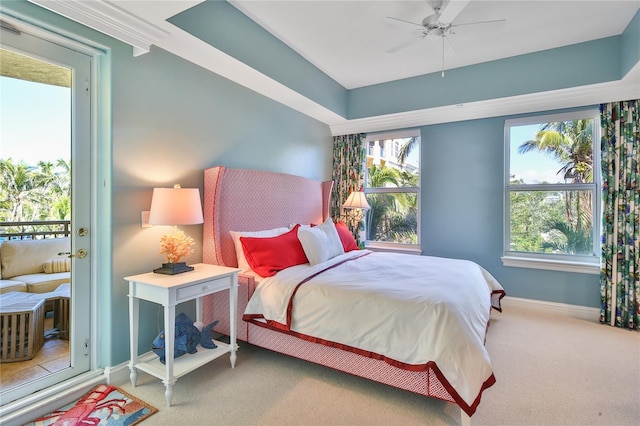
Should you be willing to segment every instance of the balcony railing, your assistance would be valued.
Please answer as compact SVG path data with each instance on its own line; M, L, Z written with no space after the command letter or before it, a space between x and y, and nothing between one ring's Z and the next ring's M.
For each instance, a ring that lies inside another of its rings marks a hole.
M0 241L9 240L35 239L52 238L70 237L70 221L65 220L59 221L41 221L19 222L0 222Z

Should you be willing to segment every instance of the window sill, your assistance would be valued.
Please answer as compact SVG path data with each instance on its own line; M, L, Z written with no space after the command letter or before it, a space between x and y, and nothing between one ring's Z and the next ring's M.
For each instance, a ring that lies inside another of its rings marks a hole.
M550 260L546 259L538 259L522 257L506 256L501 257L503 266L512 267L538 269L558 271L580 273L599 275L600 273L600 266L593 263Z
M420 247L411 245L409 246L401 244L387 243L383 243L367 242L364 247L372 251L385 252L390 252L419 255L423 253Z

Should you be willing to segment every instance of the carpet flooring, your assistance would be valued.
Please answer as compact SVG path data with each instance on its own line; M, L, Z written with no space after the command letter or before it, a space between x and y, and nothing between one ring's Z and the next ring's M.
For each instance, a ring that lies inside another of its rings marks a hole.
M640 333L567 317L533 308L512 307L506 299L503 313L493 312L486 345L491 356L497 383L483 394L481 404L471 420L471 425L636 425L640 416ZM240 342L236 369L230 368L228 359L218 359L179 379L174 387L173 406L165 407L164 386L159 380L142 373L135 388L128 382L120 387L160 409L143 425L457 425L461 422L459 409L453 404L420 396L275 353Z

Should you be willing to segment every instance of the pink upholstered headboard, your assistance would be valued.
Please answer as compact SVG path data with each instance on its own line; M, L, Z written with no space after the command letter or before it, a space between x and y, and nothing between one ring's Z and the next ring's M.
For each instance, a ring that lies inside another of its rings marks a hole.
M204 170L204 217L203 240L203 262L213 264L236 267L237 261L232 239L229 231L254 231L286 226L296 223L320 223L329 216L329 210L332 181L321 182L306 178L282 173L252 170L234 169L219 166Z

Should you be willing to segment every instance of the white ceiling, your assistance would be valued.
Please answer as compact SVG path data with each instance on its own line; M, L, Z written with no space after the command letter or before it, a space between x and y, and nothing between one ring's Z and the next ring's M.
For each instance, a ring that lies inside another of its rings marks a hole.
M421 27L387 19L393 17L417 23L433 11L426 0L383 1L379 0L327 1L308 0L286 1L262 0L229 0L231 4L274 35L343 86L349 89L440 71L442 66L442 44L440 39L419 39ZM476 25L460 28L449 39L454 53L444 57L445 68L454 68L577 43L620 34L627 26L640 5L638 0L563 1L523 0L496 1L474 0L470 1L450 0L463 4L468 3L453 20L454 24L506 19L503 25ZM388 52L413 40L417 41L398 51ZM444 4L443 11L450 6Z

